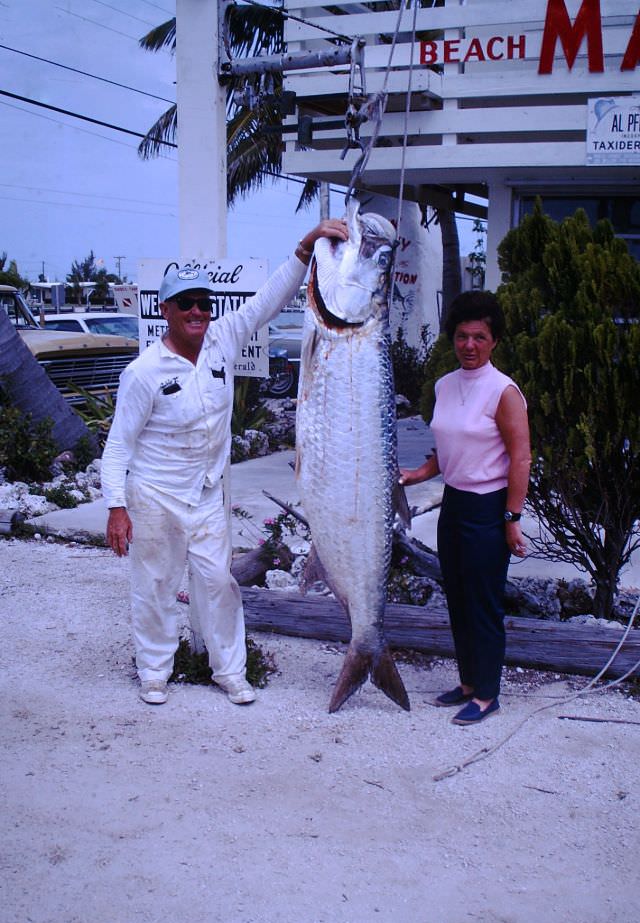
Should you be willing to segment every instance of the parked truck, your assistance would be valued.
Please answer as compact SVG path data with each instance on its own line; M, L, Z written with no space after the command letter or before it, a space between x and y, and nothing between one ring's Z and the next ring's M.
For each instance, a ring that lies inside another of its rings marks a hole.
M0 308L5 310L20 336L51 379L69 403L81 403L83 399L74 390L78 386L93 394L116 393L121 372L140 352L137 340L127 337L52 330L41 327L18 289L12 286L0 285Z

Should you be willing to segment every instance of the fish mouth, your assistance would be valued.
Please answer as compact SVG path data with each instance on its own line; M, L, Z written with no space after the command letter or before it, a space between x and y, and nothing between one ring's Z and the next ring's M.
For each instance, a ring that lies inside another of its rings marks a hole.
M312 305L316 314L325 326L329 329L338 330L360 328L364 325L365 321L350 322L333 314L327 307L320 290L317 275L317 262L314 261L311 274L311 278L310 289L313 293Z

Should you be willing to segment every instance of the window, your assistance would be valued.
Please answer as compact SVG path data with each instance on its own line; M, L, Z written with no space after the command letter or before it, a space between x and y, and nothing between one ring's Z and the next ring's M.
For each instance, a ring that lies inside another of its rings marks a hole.
M536 198L540 197L544 212L556 222L571 215L579 208L584 209L592 226L599 220L607 218L613 226L616 236L626 240L630 253L640 262L640 197L631 195L588 195L584 194L568 195L556 195L552 192L546 193L520 195L519 220L533 211Z

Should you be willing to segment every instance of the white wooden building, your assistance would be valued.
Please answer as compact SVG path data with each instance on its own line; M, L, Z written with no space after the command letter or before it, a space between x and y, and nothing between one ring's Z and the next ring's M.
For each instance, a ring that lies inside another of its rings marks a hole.
M388 98L377 141L358 186L367 191L396 196L403 174L405 199L483 217L488 202L487 287L494 289L499 281L495 247L540 195L550 216L560 218L582 205L592 218L608 216L640 259L640 8L637 0L437 0L425 0L414 16L412 5L399 13L397 1L327 4L326 0L287 0L288 11L304 21L289 19L285 25L289 51L333 49L339 39L365 39L363 72L368 95L385 90ZM296 92L297 113L289 118L283 167L290 173L348 186L359 151L351 148L341 160L347 139L343 122L349 94L350 74L348 65L287 73L285 89ZM371 136L371 121L361 126L360 138ZM358 67L353 75L357 89L361 74Z

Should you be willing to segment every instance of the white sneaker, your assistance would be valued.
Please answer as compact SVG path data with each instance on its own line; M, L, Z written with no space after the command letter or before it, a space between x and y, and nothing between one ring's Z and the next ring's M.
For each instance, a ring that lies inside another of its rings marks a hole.
M153 681L142 681L139 695L141 699L148 704L160 705L166 703L168 696L168 691L167 682L155 680Z
M228 676L224 677L217 677L214 681L218 685L226 692L229 700L234 704L248 704L254 702L256 698L256 694L254 689L244 677L239 677Z

